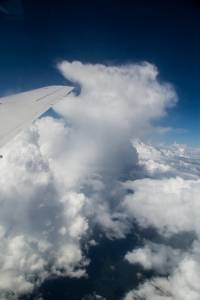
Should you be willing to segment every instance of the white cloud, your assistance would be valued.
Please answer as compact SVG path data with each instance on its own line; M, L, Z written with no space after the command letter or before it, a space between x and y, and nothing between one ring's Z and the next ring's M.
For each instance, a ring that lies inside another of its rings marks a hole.
M145 270L154 270L161 274L168 274L178 263L181 259L181 251L165 245L160 244L148 243L142 248L135 249L129 252L125 255L125 259L130 262L128 263L134 264L138 263L138 264L142 265Z
M157 244L156 246L146 241L144 248L134 250L126 254L126 258L131 263L139 263L146 269L151 269L157 272L158 275L166 271L168 276L164 277L157 276L152 279L146 281L135 290L129 292L125 297L126 300L137 299L156 300L154 299L165 300L195 300L200 298L199 274L200 268L200 246L199 203L200 182L198 162L199 150L192 151L182 146L175 145L169 148L157 147L157 150L152 146L139 143L137 148L140 164L144 166L147 174L153 177L134 181L128 181L123 185L134 193L125 196L123 206L130 219L135 220L143 228L148 228L152 226L164 237L172 237L176 239L176 235L186 232L194 232L193 241L189 247L183 248L177 243L178 250L170 247L170 240L168 245ZM148 168L149 159L171 167L170 171L157 168L156 171Z
M139 299L156 300L199 300L200 290L199 280L200 272L200 267L199 263L191 256L183 258L179 265L169 277L156 277L153 279L145 282L144 284L140 285L138 289L131 291L125 296L124 300L135 300Z
M198 212L200 208L199 196L200 188L200 180L185 180L179 176L175 178L159 179L143 179L125 183L126 188L134 191L133 195L127 195L124 200L124 204L125 209L130 216L136 219L140 226L145 227L153 226L162 234L167 236L185 231L194 231L198 234L200 233L199 218Z
M170 85L160 83L157 78L158 72L154 66L148 63L122 66L108 66L64 62L59 67L65 77L80 84L81 91L79 96L71 95L57 105L56 110L64 117L59 120L48 117L38 120L32 128L23 133L3 149L4 159L0 160L0 271L0 295L2 299L8 296L8 291L14 292L16 296L29 291L51 274L74 276L78 277L84 275L87 259L83 256L81 244L82 238L90 237L88 232L89 224L91 231L94 224L98 224L109 237L123 237L129 229L126 212L121 210L120 200L124 192L119 182L123 178L127 177L129 172L133 170L138 161L137 153L131 143L132 138L140 137L153 130L151 121L162 117L166 113L166 109L174 105L176 101L176 94Z
M199 179L199 154L200 154L198 149L192 149L184 145L177 144L173 144L169 146L163 145L155 146L141 142L141 141L136 139L132 141L138 155L139 165L144 168L146 172L146 176L155 178L168 177L173 177L177 176L181 177L185 179Z
M172 106L176 101L176 96L172 87L166 84L160 84L157 79L158 72L154 66L147 63L140 65L114 66L107 67L103 65L85 65L79 62L64 62L59 67L65 77L73 81L78 82L81 86L81 94L77 97L72 96L67 98L67 102L63 101L56 106L56 110L66 118L68 123L72 125L71 144L73 151L68 153L69 158L76 156L77 164L84 159L84 164L81 171L87 170L98 170L102 169L102 172L111 173L111 175L117 177L126 168L130 168L135 163L136 159L133 154L133 150L130 146L129 140L133 137L141 137L146 131L150 130L150 122L163 116L166 111L166 107ZM80 168L77 167L79 176L80 176Z
M84 274L82 267L86 262L82 254L80 243L81 238L86 234L88 226L87 221L83 213L83 209L87 201L86 197L82 193L70 192L66 187L61 176L62 186L60 185L58 173L56 178L48 160L41 154L37 139L35 136L35 129L28 131L20 136L11 144L7 148L7 155L0 163L1 173L0 180L1 184L0 193L0 204L1 208L0 213L0 236L1 240L0 247L0 295L4 295L8 290L12 290L17 294L31 291L34 286L38 284L52 273L56 274L72 276L80 276ZM15 150L20 148L20 152Z
M108 232L110 227L111 235L123 237L127 230L127 226L124 217L111 208L109 198L118 197L116 190L120 184L116 181L128 176L134 169L137 162L137 156L135 150L130 141L133 137L140 137L152 130L151 121L162 117L166 112L166 108L173 106L176 102L176 95L172 87L167 84L161 84L158 80L158 72L154 65L146 63L138 65L114 66L83 64L79 62L64 62L58 66L65 77L77 83L81 86L81 94L77 97L72 96L61 102L55 108L66 120L70 127L69 136L70 143L65 154L65 160L68 165L66 172L71 173L68 177L71 185L75 184L79 186L85 181L89 179L91 186L91 176L93 180L92 186L95 190L92 194L92 206L89 210L93 210L96 216L95 220Z
M146 228L152 226L162 234L168 236L182 232L188 232L192 231L199 236L200 232L200 228L198 220L199 202L200 181L199 174L199 151L190 149L185 146L175 144L169 147L160 146L155 147L136 140L132 143L136 149L138 156L138 163L142 168L141 173L144 178L137 180L129 180L122 184L125 188L133 192L125 196L122 205L128 215L136 220L142 227Z

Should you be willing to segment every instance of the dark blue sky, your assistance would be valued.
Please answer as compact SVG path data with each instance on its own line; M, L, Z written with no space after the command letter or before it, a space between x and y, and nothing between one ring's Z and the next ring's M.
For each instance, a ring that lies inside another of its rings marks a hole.
M80 60L84 62L119 63L136 62L146 60L157 65L160 72L160 78L169 81L174 84L180 100L177 108L170 112L170 117L162 122L166 125L189 129L184 133L171 133L165 137L167 141L187 142L194 145L199 145L200 95L199 85L200 55L200 5L198 1L177 1L173 0L163 1L140 0L136 1L101 0L85 1L47 1L27 0L23 1L17 0L0 0L0 95L12 92L24 90L52 84L61 84L66 82L59 74L55 67L57 62L65 59L70 60Z

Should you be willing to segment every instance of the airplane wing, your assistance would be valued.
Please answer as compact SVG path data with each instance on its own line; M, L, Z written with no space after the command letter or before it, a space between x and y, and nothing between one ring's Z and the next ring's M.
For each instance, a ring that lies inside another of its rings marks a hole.
M68 95L73 89L73 87L65 86L49 86L30 91L21 93L14 95L0 98L0 148L4 145L9 141L22 130L24 129L45 112L51 107L64 97Z

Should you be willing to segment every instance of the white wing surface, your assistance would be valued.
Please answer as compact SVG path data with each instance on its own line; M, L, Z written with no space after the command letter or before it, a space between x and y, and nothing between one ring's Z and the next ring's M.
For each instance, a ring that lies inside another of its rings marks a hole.
M33 121L45 112L60 100L69 94L73 87L65 86L49 86L22 93L6 97L0 98L0 148L4 145L22 130L26 128Z

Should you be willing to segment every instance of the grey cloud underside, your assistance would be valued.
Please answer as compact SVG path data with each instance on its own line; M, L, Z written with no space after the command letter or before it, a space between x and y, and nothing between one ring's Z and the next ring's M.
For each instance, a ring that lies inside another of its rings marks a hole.
M11 96L0 98L0 148L4 145L17 134L22 130L29 126L31 122L35 120L52 106L54 105L64 97L68 95L73 88L66 86L49 86L38 89L18 94Z

